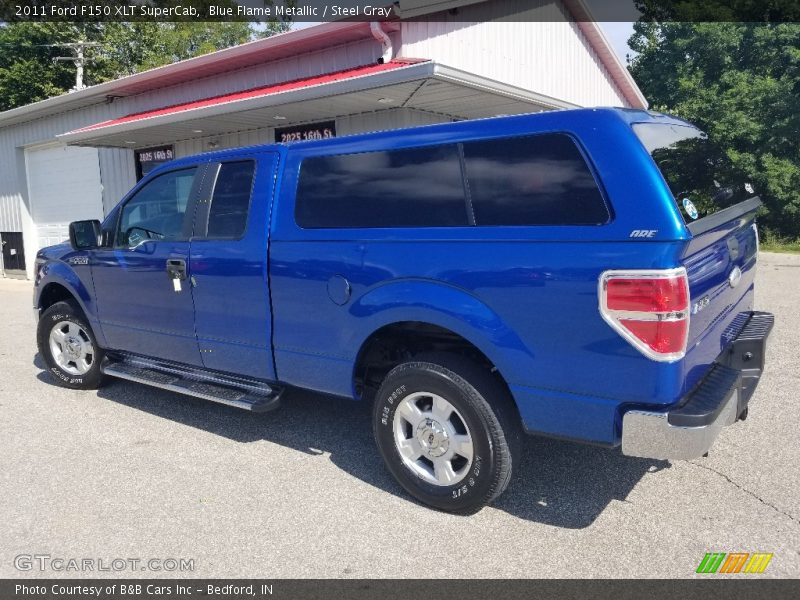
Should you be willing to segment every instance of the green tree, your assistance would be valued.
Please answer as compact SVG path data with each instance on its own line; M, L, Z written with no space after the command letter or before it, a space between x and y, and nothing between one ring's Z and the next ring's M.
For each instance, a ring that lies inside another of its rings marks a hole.
M0 112L66 92L75 85L75 66L70 62L54 62L54 57L69 56L71 51L57 44L81 41L99 42L100 46L88 49L86 54L91 60L86 69L85 84L92 85L138 72L204 54L288 30L290 23L272 22L255 25L244 21L222 22L193 21L165 22L146 21L122 22L45 22L33 20L17 22L0 23ZM175 0L163 0L161 4L169 4ZM221 4L226 0L215 0L215 4Z
M253 38L253 32L249 24L244 22L143 22L102 23L102 32L99 39L104 44L98 55L98 71L105 80L176 62L246 42Z
M57 23L26 22L17 24L0 26L0 110L6 110L38 100L62 93L74 85L74 66L71 70L66 64L54 62L53 58L60 55L61 50L51 44L69 41L66 32L60 30Z
M628 44L638 53L630 62L629 69L651 104L652 109L677 115L694 123L705 130L747 180L752 181L765 204L761 224L782 237L800 238L800 23L686 22L665 22L639 21Z

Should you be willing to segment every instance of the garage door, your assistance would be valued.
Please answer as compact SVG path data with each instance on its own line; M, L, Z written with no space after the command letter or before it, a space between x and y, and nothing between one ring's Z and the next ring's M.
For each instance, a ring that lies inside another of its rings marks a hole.
M26 161L32 218L36 232L38 248L58 243L68 239L68 225L72 220L103 219L102 189L97 149L59 145L26 149Z

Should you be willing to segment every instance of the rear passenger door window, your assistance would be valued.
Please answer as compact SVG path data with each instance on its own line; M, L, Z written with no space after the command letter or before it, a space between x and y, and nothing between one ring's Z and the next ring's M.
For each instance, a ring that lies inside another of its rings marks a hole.
M529 136L469 142L462 144L470 199L475 217L477 226L583 225L599 225L609 221L609 211L593 175L575 142L566 134L542 134Z
M469 225L458 147L454 144L450 145L306 158L301 165L297 192L295 214L296 221L302 228L392 228L415 227L456 227Z
M243 236L246 229L254 178L255 163L251 160L243 161L222 163L217 176L209 210L206 237L210 239L237 239Z

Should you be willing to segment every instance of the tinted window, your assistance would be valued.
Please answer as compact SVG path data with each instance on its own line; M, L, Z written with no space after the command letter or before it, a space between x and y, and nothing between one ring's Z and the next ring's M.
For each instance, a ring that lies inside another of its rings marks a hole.
M721 149L715 146L704 133L695 127L671 124L639 123L633 125L633 129L659 168L679 205L680 211L687 222L713 213L753 196L755 191L743 174L736 171Z
M296 220L301 227L313 228L437 227L468 225L466 206L457 146L440 146L379 152L308 158L302 162L299 178L296 206Z
M192 168L169 172L159 176L145 185L124 206L121 213L117 238L117 246L133 247L148 239L161 240L172 240L187 239L184 230L184 219L196 169Z
M572 139L562 134L541 135L464 143L465 165L476 225L592 225L608 222L609 214L600 191L584 159Z
M254 161L222 163L216 180L210 208L207 232L207 238L237 238L242 236L245 231L253 184L254 166Z

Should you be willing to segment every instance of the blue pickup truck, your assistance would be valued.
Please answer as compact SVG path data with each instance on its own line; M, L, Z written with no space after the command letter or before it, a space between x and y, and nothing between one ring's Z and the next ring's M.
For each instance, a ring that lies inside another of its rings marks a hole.
M471 514L503 493L518 462L524 432L616 447L629 456L685 460L706 454L722 427L744 418L765 363L765 345L774 317L753 309L758 240L754 214L761 203L750 184L739 179L703 132L683 120L652 112L618 109L582 109L454 123L324 140L234 149L174 160L146 176L101 223L83 220L70 225L70 243L46 248L37 255L34 303L39 351L57 382L72 389L94 389L108 375L254 411L277 408L283 390L293 387L372 402L376 446L389 471L412 496L431 506L454 513Z

